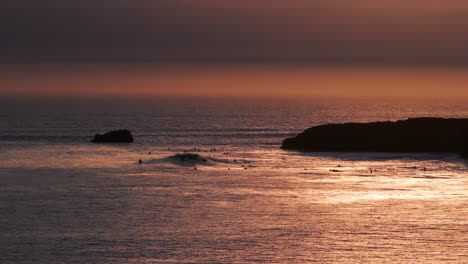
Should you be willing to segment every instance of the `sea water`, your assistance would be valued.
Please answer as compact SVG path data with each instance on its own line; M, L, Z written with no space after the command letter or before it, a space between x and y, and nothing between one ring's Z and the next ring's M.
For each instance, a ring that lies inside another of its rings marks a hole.
M464 263L468 262L468 173L466 161L455 154L349 153L304 153L280 150L281 142L313 125L332 123L392 120L424 116L451 117L468 117L468 105L462 101L321 100L290 100L170 98L157 98L149 100L125 100L15 99L2 100L0 115L0 263ZM134 144L98 145L89 142L95 134L122 128L130 129L135 137ZM206 163L183 162L173 156L178 153L195 153L207 159Z

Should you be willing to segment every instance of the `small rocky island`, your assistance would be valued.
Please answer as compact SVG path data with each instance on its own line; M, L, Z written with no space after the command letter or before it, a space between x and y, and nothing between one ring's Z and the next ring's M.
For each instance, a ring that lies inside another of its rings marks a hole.
M130 143L134 142L134 138L129 130L116 130L103 134L104 135L98 134L96 134L93 140L90 141L93 143Z
M381 152L448 153L459 153L465 155L468 153L468 119L421 118L411 118L410 119L393 122L356 123L334 124L322 125L309 128L295 137L284 140L282 146L283 149L304 151L311 152Z

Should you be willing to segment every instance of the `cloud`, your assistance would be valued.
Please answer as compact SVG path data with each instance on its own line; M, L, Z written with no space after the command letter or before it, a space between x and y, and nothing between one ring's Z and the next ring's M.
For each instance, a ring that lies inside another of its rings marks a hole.
M1 62L47 62L51 61L74 62L150 62L184 60L204 61L222 59L254 60L259 59L304 59L354 62L365 61L441 62L456 63L464 62L468 59L466 30L468 26L468 4L459 1L425 0L383 0L379 1L363 0L352 1L338 0L319 0L315 1L297 0L284 1L274 0L227 1L211 0L157 0L5 0L0 3L0 33L2 37L0 52Z

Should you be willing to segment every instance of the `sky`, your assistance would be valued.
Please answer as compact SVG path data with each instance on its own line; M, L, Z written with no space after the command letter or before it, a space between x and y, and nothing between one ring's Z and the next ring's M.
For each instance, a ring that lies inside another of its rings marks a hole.
M261 0L48 0L2 0L0 4L0 31L2 38L0 45L1 59L4 63L31 62L100 62L109 63L130 62L193 61L197 62L216 61L254 62L259 61L288 61L293 60L310 62L355 63L379 62L384 63L465 63L468 58L468 2L459 0Z
M254 94L307 94L312 96L321 94L386 95L416 95L424 93L434 96L450 93L456 96L468 96L466 79L468 60L468 2L458 0L208 0L1 0L0 8L0 93L65 93L164 94L232 94L236 92ZM280 66L283 70L252 70L244 65ZM167 69L165 65L209 65L197 71L185 67ZM407 67L429 67L425 73ZM135 69L123 68L115 69L116 65L131 65ZM212 65L223 65L222 70L216 68ZM408 77L408 72L414 72L414 77ZM68 71L61 71L62 67L69 67ZM343 71L344 66L352 69ZM252 72L259 74L253 78ZM78 68L70 65L83 65Z

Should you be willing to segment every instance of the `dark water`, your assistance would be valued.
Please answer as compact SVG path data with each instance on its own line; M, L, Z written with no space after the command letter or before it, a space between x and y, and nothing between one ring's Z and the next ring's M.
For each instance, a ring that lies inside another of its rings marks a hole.
M373 153L315 153L305 154L279 150L281 141L315 124L356 121L394 120L417 116L468 117L468 106L463 102L421 101L417 102L324 100L297 101L176 99L161 98L147 101L47 100L3 99L0 108L0 263L463 263L468 262L468 174L466 162L456 155ZM94 134L117 128L130 128L137 139L133 145L95 145L88 143ZM179 164L167 157L194 148L201 148L199 154L211 159L209 164ZM376 172L370 175L369 167ZM135 162L141 158L144 164Z

